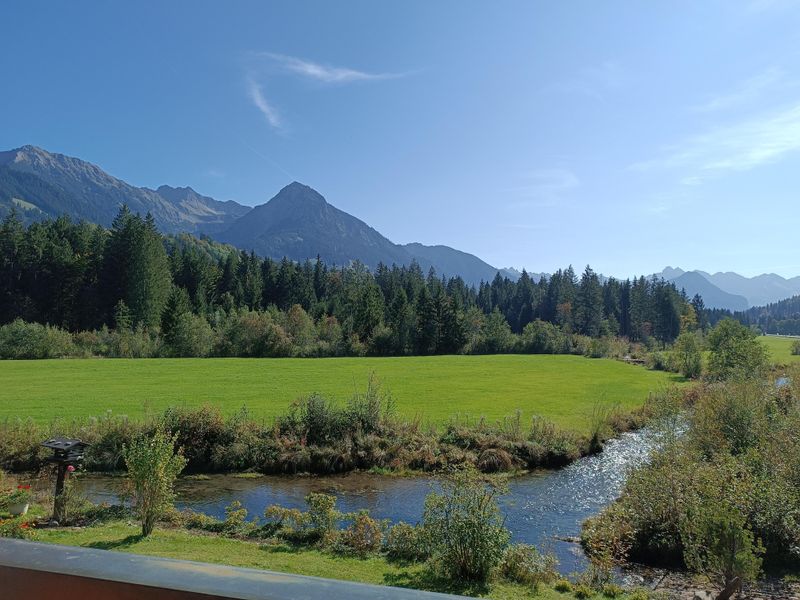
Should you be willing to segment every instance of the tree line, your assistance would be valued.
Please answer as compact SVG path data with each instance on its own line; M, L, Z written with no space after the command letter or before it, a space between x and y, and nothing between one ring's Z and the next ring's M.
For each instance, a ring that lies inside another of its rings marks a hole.
M696 325L704 313L700 297L690 300L670 282L642 277L631 280L602 279L589 266L578 276L571 266L535 281L524 271L517 282L498 274L493 281L470 287L461 277L442 277L432 269L426 275L416 263L402 266L380 264L374 272L357 262L347 266L335 266L316 261L273 260L188 234L167 237L159 233L151 216L133 215L124 205L109 229L65 217L24 226L13 212L0 224L0 324L20 320L53 326L73 333L104 330L148 332L175 346L187 345L208 348L200 355L317 355L348 354L419 355L470 352L571 352L585 344L582 339L622 336L636 342L672 343L687 325ZM298 352L258 348L265 340L294 347L315 347Z
M710 318L716 320L728 317L732 317L738 320L743 324L767 334L790 335L800 335L800 296L795 296L777 302L758 307L753 307L745 311L733 313L721 310L710 313Z

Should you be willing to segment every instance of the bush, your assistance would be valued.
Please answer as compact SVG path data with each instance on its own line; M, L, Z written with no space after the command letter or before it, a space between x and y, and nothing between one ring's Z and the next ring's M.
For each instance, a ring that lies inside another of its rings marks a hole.
M557 592L564 593L568 593L572 591L572 583L568 580L564 579L560 579L554 584L554 588Z
M397 560L412 561L423 561L429 558L430 554L424 528L410 525L406 523L400 522L390 528L386 537L385 547L384 548L389 558Z
M674 346L673 353L676 370L687 378L693 379L699 377L702 371L702 356L700 347L700 343L696 334L691 332L683 332L677 339Z
M0 520L0 537L5 537L19 539L34 539L34 532L30 524L22 517L16 517L10 519Z
M734 378L760 378L766 371L769 363L767 349L756 337L755 333L737 321L727 318L719 322L709 335L708 340L711 355L709 361L709 376L713 379L722 380Z
M232 501L232 503L225 507L225 519L223 525L225 531L229 533L236 533L241 531L245 525L248 512L238 500Z
M624 589L620 586L616 584L612 583L607 583L602 588L602 593L605 597L610 598L616 598L622 596L624 593Z
M454 579L484 582L501 561L511 533L505 528L503 519L495 500L497 491L493 486L488 486L479 480L473 472L458 472L443 484L443 493L430 493L425 501L423 522L430 545L434 568L444 575Z
M171 356L184 357L206 357L211 353L215 340L213 331L204 317L190 313L184 313L178 317L171 330L169 347Z
M587 585L581 584L574 587L574 596L580 600L585 600L592 597L594 594L592 588Z
M183 448L187 471L201 471L209 469L216 446L225 439L226 429L224 420L218 408L210 405L205 405L198 408L193 408L176 406L166 409L160 420L160 426L169 434L174 436L176 446Z
M377 551L382 547L383 539L384 525L370 516L367 511L361 511L353 515L349 515L348 518L351 522L350 526L341 532L338 541L341 546L361 556Z
M715 503L693 511L684 528L685 555L687 565L691 569L705 575L724 590L729 590L733 587L740 587L742 583L754 581L760 573L763 549L746 525L746 520L739 510Z
M800 355L800 339L793 341L791 348L791 351L792 355Z
M37 323L28 323L20 319L0 327L0 358L7 359L35 359L60 358L73 355L76 351L70 333L54 327Z
M336 529L336 525L340 515L336 509L336 497L328 494L312 492L304 498L309 508L308 513L308 521L311 530L319 539L324 540L329 537Z
M132 487L134 504L142 522L142 535L146 537L151 533L157 520L171 507L174 497L174 481L187 463L180 450L175 452L176 437L168 435L163 429L158 428L151 436L142 436L137 438L124 448L124 457Z
M557 562L554 556L548 555L542 555L535 547L524 544L517 544L507 547L499 567L499 574L504 578L513 582L532 586L536 591L541 584L552 583L557 577Z

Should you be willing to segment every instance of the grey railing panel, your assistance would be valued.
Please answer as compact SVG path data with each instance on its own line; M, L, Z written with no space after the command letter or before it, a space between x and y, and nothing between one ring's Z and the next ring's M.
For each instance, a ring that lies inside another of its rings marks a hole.
M0 596L5 600L3 591L14 590L24 591L27 598L38 598L37 594L58 584L52 578L62 579L65 584L59 591L58 597L63 600L100 597L187 598L228 598L238 600L444 600L464 597L408 589L379 586L221 565L137 555L132 554L0 538ZM132 596L130 589L148 589ZM121 589L118 596L114 590L116 584Z

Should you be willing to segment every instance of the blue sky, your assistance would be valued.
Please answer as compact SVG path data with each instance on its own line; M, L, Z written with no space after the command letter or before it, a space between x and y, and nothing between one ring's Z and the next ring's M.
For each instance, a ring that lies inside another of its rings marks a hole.
M395 242L443 243L478 255L493 264L546 272L570 263L621 276L654 272L668 265L713 270L800 275L800 3L789 0L490 2L419 2L20 2L0 7L2 94L0 148L7 149L29 143L94 162L114 175L140 186L190 185L202 193L251 205L263 203L293 179L309 184L337 206L361 218Z

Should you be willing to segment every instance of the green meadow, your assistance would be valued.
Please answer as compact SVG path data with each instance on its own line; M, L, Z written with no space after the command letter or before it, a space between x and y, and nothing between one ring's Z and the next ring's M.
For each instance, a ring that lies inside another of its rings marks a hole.
M371 358L281 359L123 359L0 361L0 419L22 417L42 423L57 418L71 419L102 415L107 411L136 418L176 405L197 406L208 403L217 406L227 415L245 407L253 417L270 419L284 412L293 400L316 391L340 402L365 387L372 373L391 394L399 415L438 424L458 415L496 419L521 411L525 419L538 414L567 429L586 430L596 404L629 409L642 404L650 393L682 380L677 376L611 360L559 355L496 355Z
M758 339L768 348L772 361L778 364L786 364L794 362L800 362L800 355L792 355L791 350L792 344L800 338L796 337L772 336L763 336Z

